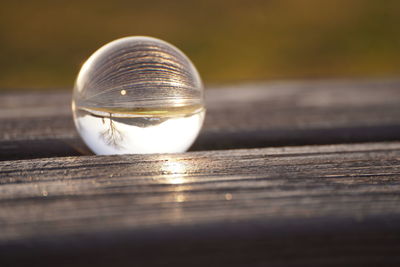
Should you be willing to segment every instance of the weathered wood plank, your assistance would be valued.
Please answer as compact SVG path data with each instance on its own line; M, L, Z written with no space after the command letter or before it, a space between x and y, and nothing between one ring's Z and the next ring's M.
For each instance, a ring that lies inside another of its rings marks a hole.
M383 266L399 265L400 259L400 142L343 145L291 147L198 152L164 155L88 156L0 162L0 262L31 265L38 262L43 266L58 264L80 266L94 264L99 266L120 265L199 265L210 264L239 266L243 265L294 266L346 265L357 266L372 264Z
M400 81L320 81L316 82L292 82L249 84L233 87L207 90L206 99L208 112L203 130L192 150L266 147L270 146L341 143L350 142L387 141L400 139ZM50 93L4 94L0 96L0 160L76 155L88 153L78 137L73 125L70 112L70 92Z

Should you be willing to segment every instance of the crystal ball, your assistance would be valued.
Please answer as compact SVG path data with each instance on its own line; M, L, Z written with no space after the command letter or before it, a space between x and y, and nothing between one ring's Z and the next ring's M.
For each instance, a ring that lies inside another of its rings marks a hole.
M135 36L118 39L107 44L96 51L83 65L77 77L73 91L72 108L75 125L79 134L88 147L96 154L134 154L157 153L176 153L186 151L192 144L198 135L203 123L205 115L203 85L197 70L188 57L176 47L164 41L151 37Z

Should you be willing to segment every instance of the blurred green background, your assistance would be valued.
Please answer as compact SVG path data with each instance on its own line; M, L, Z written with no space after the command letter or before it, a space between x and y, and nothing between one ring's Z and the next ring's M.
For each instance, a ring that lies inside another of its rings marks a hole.
M103 44L120 37L132 35L148 35L163 39L176 45L188 55L198 68L206 84L278 79L377 77L392 77L400 75L400 0L285 0L245 1L229 0L179 1L175 0L129 1L118 0L114 1L28 1L6 0L0 3L0 88L71 88L83 61Z

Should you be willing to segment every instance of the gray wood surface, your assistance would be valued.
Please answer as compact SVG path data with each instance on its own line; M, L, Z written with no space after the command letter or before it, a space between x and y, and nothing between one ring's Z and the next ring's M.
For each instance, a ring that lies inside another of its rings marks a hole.
M190 152L179 154L103 156L92 156L79 139L70 117L70 92L4 93L0 94L0 266L212 266L400 266L400 81L329 81L262 83L211 89L206 92L207 118L202 132Z
M331 81L264 83L218 88L211 88L206 91L207 114L203 130L191 150L199 150L264 147L290 145L326 144L399 140L400 132L400 81ZM73 125L70 109L71 92L14 93L0 94L0 160L90 154L80 140Z
M386 142L348 145L312 146L196 152L170 155L82 156L0 162L0 261L11 264L16 261L28 265L38 261L42 265L70 265L79 266L94 264L101 266L120 265L201 265L213 263L218 265L319 266L323 264L360 266L365 264L398 265L400 260L400 142Z

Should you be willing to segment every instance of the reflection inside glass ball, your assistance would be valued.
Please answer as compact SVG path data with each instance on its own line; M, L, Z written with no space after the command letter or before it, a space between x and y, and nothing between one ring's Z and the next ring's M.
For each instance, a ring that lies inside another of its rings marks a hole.
M191 61L177 48L161 40L149 37L126 37L112 42L100 48L84 63L79 74L74 88L72 106L75 125L81 137L91 150L97 154L110 154L173 153L186 151L192 144L196 138L202 126L205 114L203 95L203 86L198 73Z

